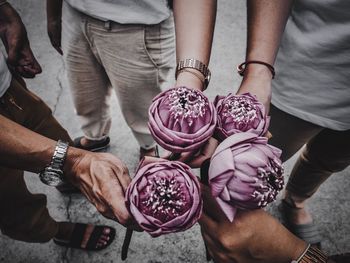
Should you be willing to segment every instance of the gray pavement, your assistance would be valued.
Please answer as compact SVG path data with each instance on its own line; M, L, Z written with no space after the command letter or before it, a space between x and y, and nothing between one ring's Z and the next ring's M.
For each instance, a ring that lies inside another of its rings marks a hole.
M60 222L65 220L113 225L117 230L116 240L109 248L101 252L95 253L63 248L57 246L52 242L44 244L30 244L12 240L0 234L0 262L24 262L28 263L53 262L120 262L121 244L125 230L117 224L102 217L89 202L79 195L63 196L55 190L40 183L36 175L26 172L26 180L31 191L35 193L45 193L48 197L48 205L51 215ZM53 110L54 114L61 123L70 133L72 137L81 135L77 119L74 112L65 74L64 66L61 58L50 45L46 32L45 13L45 1L39 0L11 0L13 4L21 14L31 40L32 48L43 68L43 73L35 79L27 81L29 88L35 92L46 101ZM246 27L245 0L220 0L211 63L213 78L207 94L211 99L217 94L225 94L238 88L240 78L234 71L234 67L244 59L244 55L246 36ZM332 254L350 251L350 225L349 221L350 197L348 190L350 186L350 168L333 176L324 184L310 202L310 208L316 221L319 225L324 239L323 245L325 250ZM204 246L200 236L199 227L196 226L184 233L172 234L153 239L145 233L137 233L133 236L127 262L146 262L150 263L171 262L205 262ZM111 133L112 145L109 151L115 154L124 160L133 174L138 160L138 147L123 119L116 99L113 98L113 127ZM295 157L286 163L286 174L290 173ZM271 212L277 215L277 203L268 207Z

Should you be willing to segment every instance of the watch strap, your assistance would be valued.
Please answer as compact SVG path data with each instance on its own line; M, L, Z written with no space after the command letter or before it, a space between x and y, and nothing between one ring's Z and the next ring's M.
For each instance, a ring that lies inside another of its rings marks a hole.
M327 263L328 259L328 256L322 251L316 247L312 246L309 244L305 250L300 257L296 260L292 261L292 263L316 263L314 262L323 263Z
M63 166L66 158L67 152L69 145L68 143L58 139L51 162L49 166L50 166L55 169L62 170L63 170Z
M204 81L205 89L208 85L210 80L211 74L211 73L208 67L202 62L196 59L192 58L188 59L185 59L178 62L175 73L175 78L176 80L178 75L183 69L187 68L191 68L196 70L200 72L204 77Z

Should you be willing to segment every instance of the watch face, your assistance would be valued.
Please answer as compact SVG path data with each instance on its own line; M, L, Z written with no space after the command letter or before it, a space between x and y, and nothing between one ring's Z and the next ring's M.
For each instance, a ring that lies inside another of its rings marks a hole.
M51 168L47 168L42 172L40 174L40 178L43 183L48 185L51 186L58 186L63 183L62 178L62 173L60 170L56 170Z

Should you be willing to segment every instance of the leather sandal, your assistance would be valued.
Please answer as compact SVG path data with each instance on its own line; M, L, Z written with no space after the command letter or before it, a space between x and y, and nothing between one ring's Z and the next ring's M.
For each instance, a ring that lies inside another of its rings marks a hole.
M81 249L89 251L98 251L104 249L110 245L113 241L115 237L116 232L114 228L107 226L94 226L94 229L90 236L90 237L85 248L82 248L81 245L83 239L88 225L86 224L79 223L75 223L75 225L69 241L65 241L59 240L54 238L53 240L55 244L66 247L73 248ZM100 239L102 235L108 235L109 239L106 244L99 246L98 247L98 242ZM103 231L106 227L110 230L109 234L104 234Z
M107 148L109 146L110 142L110 137L108 136L104 139L100 141L97 141L92 144L88 146L85 146L81 144L81 139L85 138L83 137L85 136L82 136L75 138L73 142L73 146L77 148L85 150L94 152L103 150Z
M294 209L298 209L289 204L284 200L282 200L280 205L279 206L279 211L281 212L282 216L282 222L288 230L301 239L310 244L319 248L321 248L321 243L322 239L321 235L317 226L314 222L312 222L305 224L297 224L290 222L290 221L286 215L288 212L288 210Z

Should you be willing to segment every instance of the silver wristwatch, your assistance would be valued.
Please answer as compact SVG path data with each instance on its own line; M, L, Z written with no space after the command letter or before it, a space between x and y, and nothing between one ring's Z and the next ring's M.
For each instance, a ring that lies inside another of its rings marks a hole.
M58 140L52 159L50 164L41 171L39 175L41 181L45 184L56 187L62 184L64 180L63 175L63 167L65 160L69 144L66 142L59 140Z

